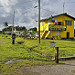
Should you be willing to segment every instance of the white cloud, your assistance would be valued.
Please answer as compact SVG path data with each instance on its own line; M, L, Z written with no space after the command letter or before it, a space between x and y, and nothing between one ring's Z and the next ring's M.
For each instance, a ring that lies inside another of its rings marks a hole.
M14 9L14 6L17 2L17 0L0 0L0 3L3 7L4 11L9 13L11 10L13 6Z
M5 14L2 14L2 17L7 17L9 15Z
M37 20L38 20L38 7L36 8L34 8L34 6L38 6L38 0L0 0L0 5L4 7L0 7L1 12L0 10L0 17L1 15L0 20L0 25L4 25L2 24L6 21L10 24L14 23L13 22L13 18L14 10L15 7L15 25L26 26L28 28L37 26L38 24L38 23L34 21ZM40 0L41 2L40 1L41 7L41 18L46 18L51 16L52 15L56 15L62 13L63 13L63 4L64 0ZM65 0L65 7L64 8L65 12L66 12L71 15L75 17L75 12L74 14L75 10L74 11L75 4L73 3L70 2L75 2L75 0L69 0L71 1ZM67 3L68 2L70 3Z

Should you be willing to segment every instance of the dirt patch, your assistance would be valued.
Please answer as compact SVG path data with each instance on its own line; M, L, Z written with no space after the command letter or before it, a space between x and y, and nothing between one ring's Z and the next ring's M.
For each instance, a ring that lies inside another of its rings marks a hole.
M28 71L28 70L29 69L25 68L20 70L19 71L18 75L41 75L39 73L35 72Z
M37 66L25 68L21 70L20 69L21 73L20 75L75 75L75 73L73 73L73 71L75 68L75 60L70 60L68 61L64 61L63 63L55 65L49 65L41 66Z

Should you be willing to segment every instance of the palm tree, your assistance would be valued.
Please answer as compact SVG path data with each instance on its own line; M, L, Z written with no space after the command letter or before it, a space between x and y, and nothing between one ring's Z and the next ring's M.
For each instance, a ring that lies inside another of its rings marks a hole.
M8 22L4 22L4 26L7 27L8 26Z

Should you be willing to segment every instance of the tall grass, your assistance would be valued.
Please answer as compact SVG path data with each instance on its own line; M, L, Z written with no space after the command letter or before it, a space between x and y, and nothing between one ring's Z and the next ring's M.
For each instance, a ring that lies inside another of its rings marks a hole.
M55 42L57 47L59 47L59 57L72 56L74 53L75 55L75 41L69 40L41 40L41 42L39 45L38 40L39 39L35 40L27 39L19 38L19 37L15 39L15 43L13 46L11 42L12 42L12 39L10 39L6 37L2 38L0 38L0 62L4 62L14 58L19 59L29 59L44 60L52 60L50 59L51 55L53 58L55 54L55 49L51 48L50 47L50 41L54 41ZM17 42L19 41L24 41L24 43L22 44L18 44ZM48 57L43 56L42 53L46 55Z
M75 54L75 40L48 40L50 39L46 40L48 39L41 40L41 42L39 45L38 40L39 39L35 40L29 39L25 39L17 37L15 40L15 44L13 46L12 44L12 40L11 35L0 35L0 64L1 62L0 67L0 74L3 75L12 75L10 74L16 75L20 75L16 73L18 73L18 69L23 68L27 66L38 65L46 64L50 64L49 60L50 61L53 63L51 60L51 59L55 57L55 49L51 48L50 49L50 45L51 43L49 42L55 42L57 48L58 46L59 48L59 57L64 57L71 56ZM4 64L5 62L10 60L14 60L14 61L18 59L21 59L21 61L18 61L12 64ZM19 41L24 41L24 43L22 44L18 44L17 42Z

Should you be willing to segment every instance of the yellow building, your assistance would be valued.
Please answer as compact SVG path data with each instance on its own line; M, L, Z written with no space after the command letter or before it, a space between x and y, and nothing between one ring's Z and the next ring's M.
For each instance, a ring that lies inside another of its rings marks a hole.
M40 20L40 35L41 40L42 39L46 38L55 39L73 39L74 37L74 22L75 18L71 16L66 13L62 13L64 14L61 14L51 17L44 19ZM38 31L39 31L38 28L39 29L37 26L37 30ZM53 19L54 19L54 20L53 21Z

